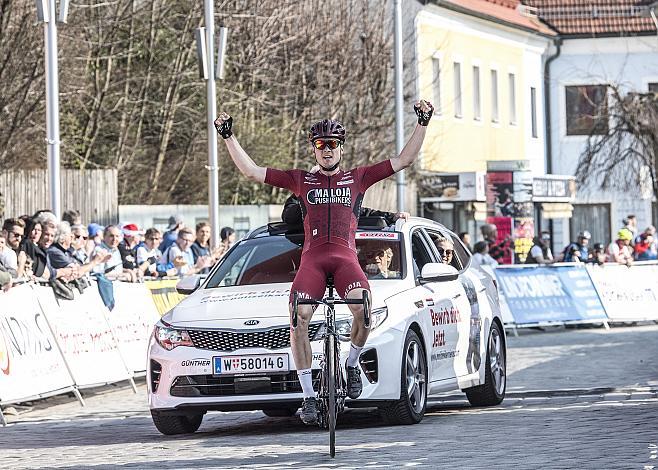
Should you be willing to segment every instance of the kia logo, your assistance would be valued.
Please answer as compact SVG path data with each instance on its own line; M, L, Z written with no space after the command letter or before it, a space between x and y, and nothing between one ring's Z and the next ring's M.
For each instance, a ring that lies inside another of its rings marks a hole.
M249 320L244 322L244 325L251 326L259 324L259 320Z

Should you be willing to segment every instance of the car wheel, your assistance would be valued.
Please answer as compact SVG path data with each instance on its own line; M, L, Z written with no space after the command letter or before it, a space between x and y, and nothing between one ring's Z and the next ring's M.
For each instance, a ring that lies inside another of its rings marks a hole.
M299 407L291 408L276 408L264 409L262 410L265 415L269 417L290 417L295 415Z
M485 383L474 387L469 388L464 390L469 401L474 406L492 406L500 404L504 399L506 387L506 351L500 327L497 323L493 323L489 334L485 371Z
M187 434L196 432L200 426L203 418L203 413L189 415L171 414L154 410L152 410L151 413L154 424L158 431L165 435Z
M416 424L422 420L426 409L427 395L427 364L425 352L421 340L413 330L408 330L405 340L400 374L401 378L401 390L400 399L387 406L379 409L385 421L390 424Z

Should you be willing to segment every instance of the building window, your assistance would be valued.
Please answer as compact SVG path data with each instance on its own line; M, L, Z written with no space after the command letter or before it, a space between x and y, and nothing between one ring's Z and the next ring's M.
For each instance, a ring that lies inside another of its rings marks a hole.
M491 86L492 108L492 122L499 123L499 115L498 92L498 75L497 70L491 70Z
M516 100L515 77L515 73L508 73L509 91L509 97L510 119L510 124L514 125L517 123Z
M455 109L454 112L456 118L462 118L462 94L461 71L461 64L458 62L453 62L454 86L454 97L455 95L454 104Z
M600 135L608 133L607 85L581 85L579 86L566 86L565 90L567 135L585 135L596 134Z
M433 93L433 103L435 110L437 114L441 114L441 81L440 72L441 62L438 57L433 57L432 61L433 73L433 79L432 83Z
M480 81L480 66L473 66L473 105L474 119L479 121L481 118L481 104Z
M654 82L652 83L648 83L648 91L651 92L658 93L658 82Z
M611 225L611 209L610 204L574 204L573 214L570 220L570 241L576 241L579 233L586 230L591 233L590 248L595 243L603 243L605 246L610 243Z
M530 88L531 110L531 134L533 138L538 138L537 123L537 113L536 92L536 88L532 87Z

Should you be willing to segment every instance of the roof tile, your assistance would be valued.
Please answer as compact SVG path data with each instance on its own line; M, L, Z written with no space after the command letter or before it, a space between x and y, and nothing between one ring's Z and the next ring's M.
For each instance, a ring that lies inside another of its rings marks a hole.
M465 10L469 10L484 16L503 21L509 24L527 29L533 30L539 33L550 35L555 35L555 32L545 25L536 17L523 14L519 7L521 0L444 0L443 4L452 4Z
M656 26L649 15L648 6L655 2L651 0L522 0L524 5L535 8L538 16L544 23L562 35L574 35L591 36L617 34L624 35L647 34L656 33Z

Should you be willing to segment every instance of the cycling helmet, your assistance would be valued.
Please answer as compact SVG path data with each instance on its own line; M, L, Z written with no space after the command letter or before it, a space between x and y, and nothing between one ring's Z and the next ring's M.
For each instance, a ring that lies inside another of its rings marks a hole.
M309 141L312 142L320 138L334 138L339 140L344 143L346 132L344 127L339 121L327 119L317 122L310 128L309 137Z
M617 239L629 241L633 239L633 235L631 231L627 228L623 228L619 230L617 235Z
M580 232L579 231L578 238L587 239L591 239L591 234L589 231L585 230Z

